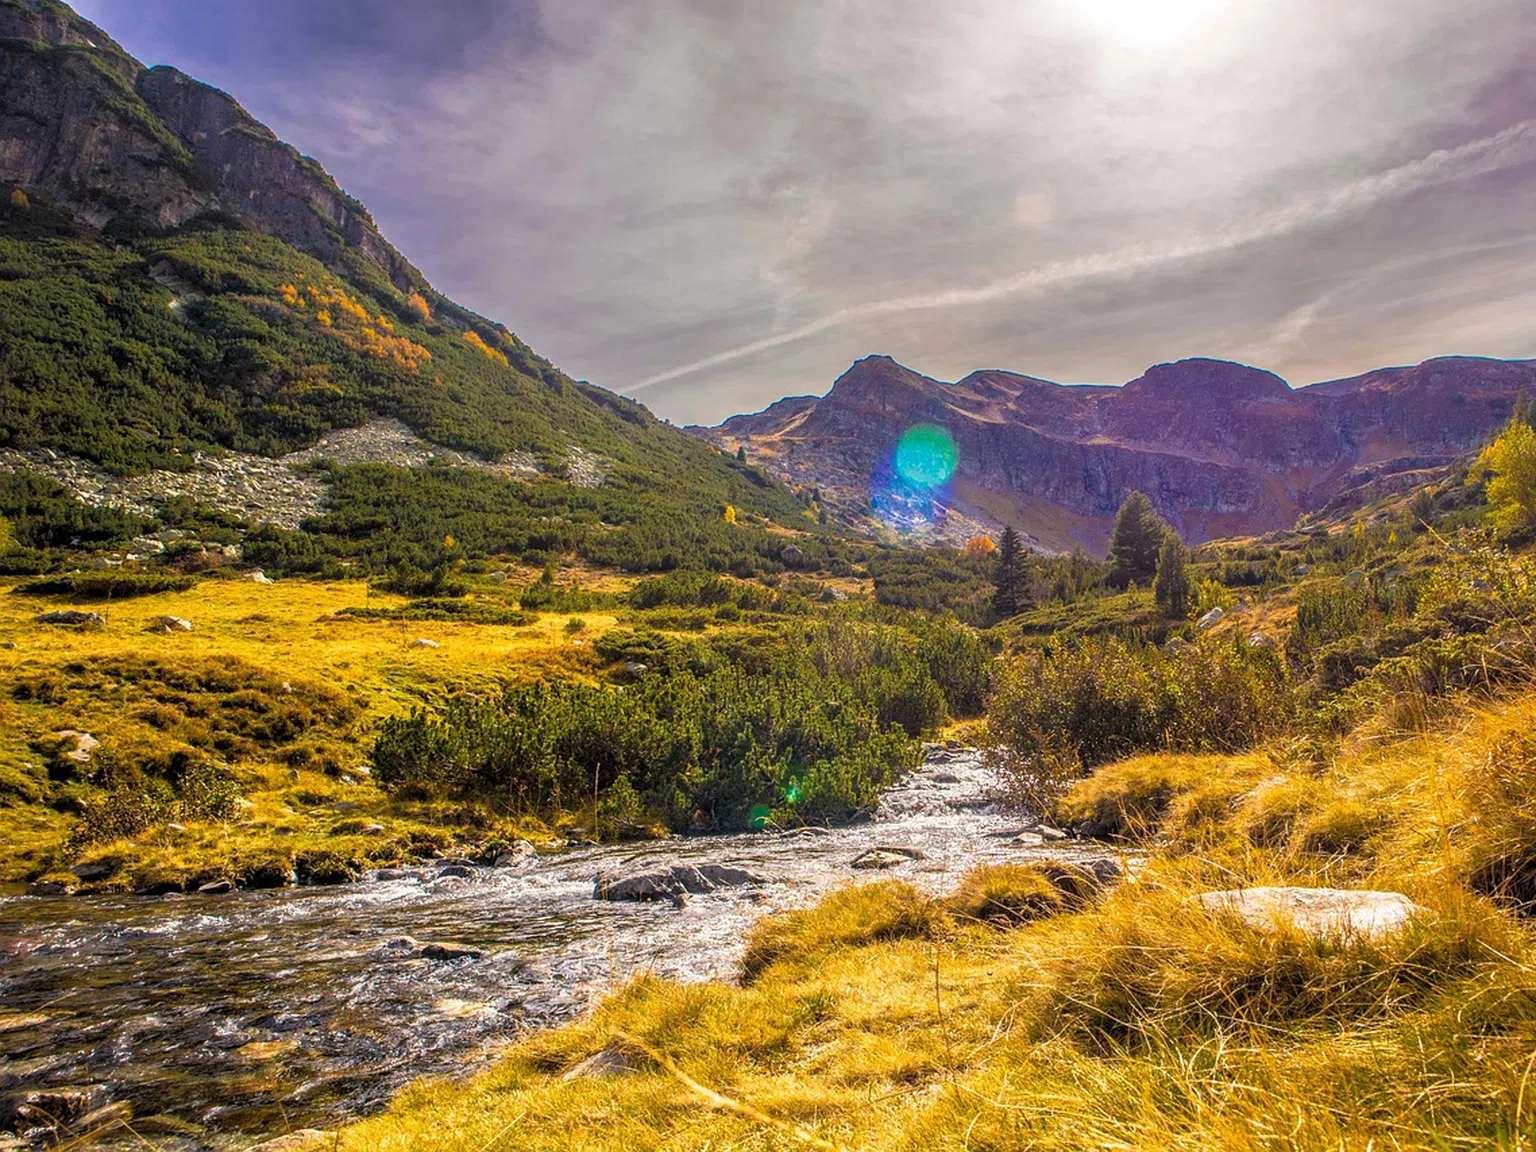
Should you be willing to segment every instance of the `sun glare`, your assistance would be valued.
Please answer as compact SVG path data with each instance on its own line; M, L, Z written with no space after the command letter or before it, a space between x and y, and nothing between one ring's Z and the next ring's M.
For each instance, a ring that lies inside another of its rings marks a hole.
M1185 39L1228 4L1230 0L1075 0L1073 6L1085 20L1107 34L1140 48L1161 48Z

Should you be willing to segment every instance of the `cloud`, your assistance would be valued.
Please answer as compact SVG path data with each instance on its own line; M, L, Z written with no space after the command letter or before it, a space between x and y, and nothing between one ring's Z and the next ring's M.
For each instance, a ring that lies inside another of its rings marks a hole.
M1194 237L1168 245L1139 245L1115 251L1064 260L983 284L879 300L837 310L798 327L659 372L636 383L629 391L638 392L686 376L803 340L851 321L913 312L978 305L1075 282L1127 277L1227 252L1363 212L1381 203L1441 184L1518 166L1536 159L1536 120L1527 120L1489 137L1433 153L1392 169L1296 201L1282 209L1225 231Z

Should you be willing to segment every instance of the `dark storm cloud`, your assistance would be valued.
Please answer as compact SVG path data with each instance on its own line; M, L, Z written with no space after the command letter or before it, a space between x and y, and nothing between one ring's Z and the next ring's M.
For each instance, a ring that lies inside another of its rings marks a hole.
M232 91L287 138L325 161L443 290L506 322L573 373L641 396L664 416L712 420L792 392L820 391L855 356L884 350L938 377L1003 366L1064 380L1125 381L1154 361L1201 353L1250 359L1301 382L1449 352L1536 356L1536 236L1529 207L1536 192L1536 26L1525 0L952 0L781 0L480 0L428 5L380 0L98 0L81 8L146 60L168 60Z

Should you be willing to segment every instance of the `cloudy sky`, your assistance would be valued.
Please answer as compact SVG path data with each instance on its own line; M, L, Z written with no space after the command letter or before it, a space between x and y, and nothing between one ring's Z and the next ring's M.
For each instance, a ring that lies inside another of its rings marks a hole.
M168 62L228 90L288 140L320 159L442 291L505 323L572 374L639 397L674 422L713 421L792 393L821 392L854 358L881 351L940 379L997 366L1069 382L1124 382L1152 363L1194 354L1230 357L1270 367L1298 384L1451 352L1536 357L1536 16L1526 0L554 0L81 0L76 6L147 63Z

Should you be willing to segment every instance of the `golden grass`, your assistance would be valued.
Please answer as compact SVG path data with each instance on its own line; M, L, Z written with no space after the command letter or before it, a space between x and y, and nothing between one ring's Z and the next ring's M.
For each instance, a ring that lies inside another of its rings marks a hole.
M164 736L142 718L143 704L114 661L172 669L249 668L253 677L344 693L360 709L357 722L317 738L318 761L298 764L247 756L236 768L251 807L237 823L158 830L131 845L104 845L85 856L122 859L123 869L109 887L219 879L272 849L274 836L283 836L283 856L330 851L375 863L391 863L412 838L452 841L437 812L389 801L359 773L373 729L382 719L468 691L490 692L517 680L592 678L591 642L617 623L609 612L583 612L584 630L570 634L566 615L546 614L526 627L343 618L335 614L349 607L400 607L406 599L376 592L363 582L280 581L268 586L237 579L209 579L190 590L103 604L18 595L0 587L0 641L15 645L0 651L0 881L31 878L69 864L61 849L73 819L38 804L47 743L62 728L90 732L104 741L143 746ZM107 626L80 630L39 625L34 617L67 606L105 614ZM364 842L332 835L346 819L381 823L386 830ZM165 616L183 617L195 625L191 634L146 631L152 620ZM541 836L536 821L466 833ZM326 811L310 796L358 806L344 815ZM623 580L599 573L568 574L589 585ZM60 693L15 691L23 683L60 684ZM103 691L76 691L88 682L108 685ZM416 639L433 640L438 648L412 648ZM339 773L355 780L344 788L332 777ZM330 776L315 770L329 759Z
M341 1131L340 1147L352 1150L757 1150L826 1147L854 1150L1235 1150L1520 1149L1536 1147L1536 961L1530 926L1469 885L1491 852L1536 854L1526 823L1536 783L1522 738L1536 719L1536 694L1473 713L1457 729L1396 740L1349 742L1327 763L1287 756L1145 757L1103 770L1074 802L1138 814L1127 826L1162 843L1134 881L1084 907L999 931L970 917L994 893L1033 891L1032 877L978 871L942 902L888 880L834 894L814 908L771 919L752 933L741 986L635 981L577 1024L516 1043L492 1072L468 1083L427 1082L408 1089L385 1114ZM1318 940L1291 930L1259 931L1191 904L1193 893L1248 884L1322 882L1401 889L1429 911L1400 934L1383 938ZM566 1081L563 1072L610 1047L629 1054L634 1072ZM1513 811L1489 813L1490 796Z

